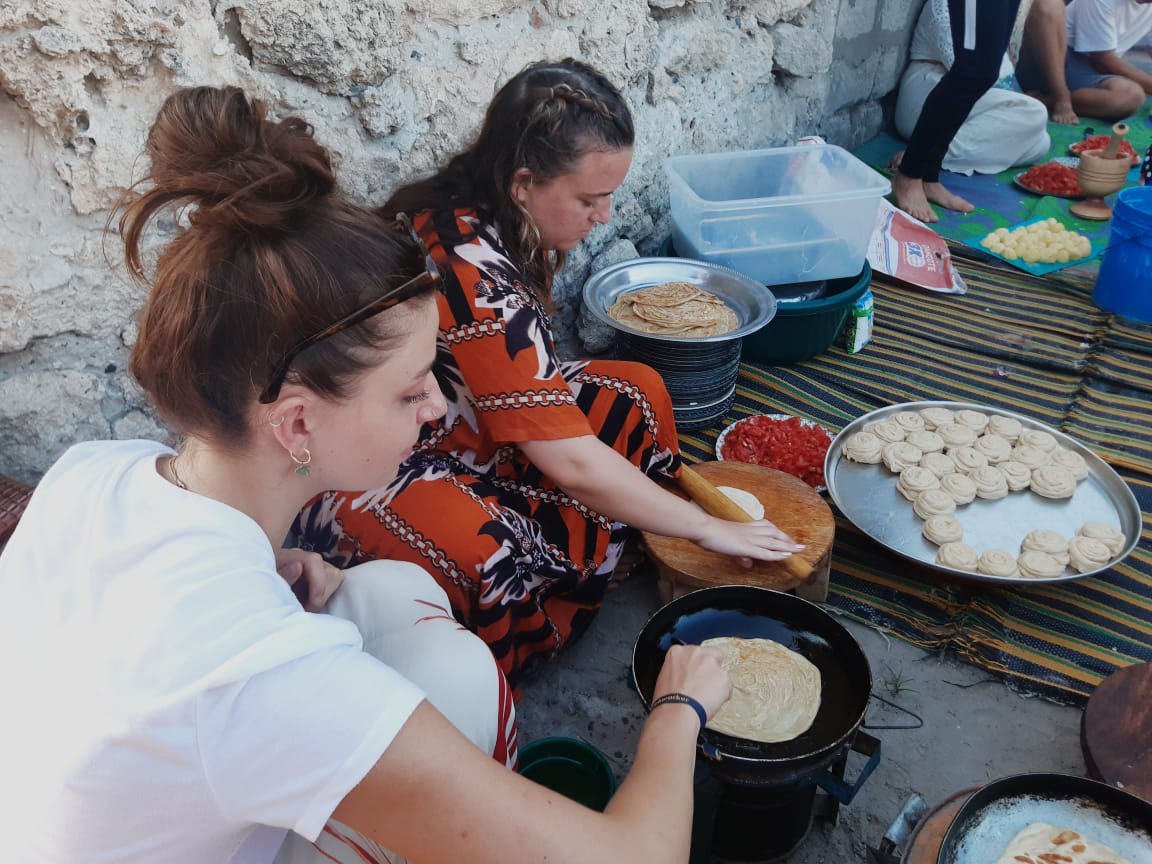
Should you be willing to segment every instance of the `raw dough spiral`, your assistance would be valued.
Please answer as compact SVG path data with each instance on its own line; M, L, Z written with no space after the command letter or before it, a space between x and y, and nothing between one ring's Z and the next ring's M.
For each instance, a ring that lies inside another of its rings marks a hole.
M1010 492L1022 491L1028 489L1031 483L1031 469L1023 463L1011 460L998 463L997 467L1004 475Z
M1069 542L1068 548L1071 567L1082 574L1105 566L1111 561L1113 554L1109 548L1103 541L1082 535L1075 535Z
M1051 463L1066 468L1071 471L1076 481L1085 479L1089 472L1086 460L1079 453L1066 448L1058 447L1050 453Z
M940 488L951 496L957 505L964 505L972 502L978 493L977 484L968 475L959 473L951 473L940 478Z
M868 464L876 464L881 462L883 443L875 434L865 431L860 431L853 434L846 439L843 449L843 456L850 461Z
M905 441L921 450L924 454L943 451L945 444L944 440L938 433L924 429L919 430L912 430L907 433Z
M928 518L924 523L922 531L924 538L937 545L962 540L964 532L963 526L954 515L940 514Z
M891 420L880 420L870 422L864 425L863 430L870 432L880 439L883 443L891 443L900 442L905 439L906 433L903 427Z
M1024 538L1021 544L1021 552L1032 551L1042 552L1052 557L1063 566L1069 563L1068 540L1058 532L1048 529L1037 529L1028 533Z
M944 440L947 447L971 446L978 436L976 430L962 424L954 422L940 426L935 430Z
M958 469L953 459L945 453L935 452L928 452L923 455L920 462L920 466L929 469L939 477L949 474L956 473Z
M894 473L898 473L909 467L917 466L923 454L918 448L904 442L893 442L883 447L882 454L882 459L887 468Z
M1028 550L1021 553L1017 560L1017 564L1020 576L1027 578L1053 578L1064 574L1065 566L1051 555L1035 550Z
M917 465L908 467L901 471L895 488L909 501L915 501L919 494L927 490L940 488L940 481L934 473L928 469Z
M956 504L952 496L940 489L932 489L921 493L913 503L913 510L918 517L925 520L936 515L949 515L955 512Z
M1056 465L1044 465L1033 470L1032 475L1031 488L1033 492L1046 498L1055 499L1069 498L1074 494L1076 487L1075 477L1069 469Z
M1014 444L1017 441L1023 429L1021 422L1015 418L1002 415L992 415L989 420L989 424L985 433L997 434Z
M1056 438L1051 434L1043 430L1031 429L1021 431L1019 438L1020 444L1034 447L1048 453L1054 450L1058 445Z
M933 430L948 423L954 422L954 411L940 406L930 406L918 411L924 422L925 428L929 430Z
M975 549L960 541L953 541L941 545L937 550L936 563L955 569L970 571L974 571L977 565L978 557Z
M1008 460L1012 449L1012 444L1005 438L994 433L986 433L978 438L972 446L986 457L989 464L994 465Z
M1126 535L1109 524L1097 521L1085 522L1075 533L1080 536L1084 536L1099 540L1107 546L1112 556L1117 556L1127 543Z
M959 472L968 473L988 465L988 458L974 447L968 446L951 448L948 452L956 464Z
M925 429L925 422L918 412L912 411L900 411L892 415L892 420L900 426L907 432L921 430Z
M988 465L976 469L968 475L975 484L977 497L988 500L996 500L1006 497L1008 493L1007 481L1002 471L994 465Z
M1032 469L1034 469L1050 463L1051 457L1047 452L1033 446L1025 444L1017 444L1012 450L1010 456L1010 460L1020 462Z
M977 562L976 571L983 574L1000 577L1015 577L1019 573L1016 558L1008 551L1001 549L989 549L980 554Z
M987 427L990 421L989 416L985 413L969 409L959 409L955 415L955 422L968 427L974 430L979 434L983 432Z

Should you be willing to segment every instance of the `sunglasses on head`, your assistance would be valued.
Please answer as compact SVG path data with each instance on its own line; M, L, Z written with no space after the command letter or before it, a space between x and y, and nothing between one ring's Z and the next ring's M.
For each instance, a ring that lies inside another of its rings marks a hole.
M407 232L422 254L426 269L418 275L387 291L361 308L340 319L322 330L300 341L286 352L276 366L267 385L260 394L259 401L264 404L272 403L278 396L292 363L304 351L314 345L405 301L423 293L433 286L442 291L441 277L438 269L421 237L417 234L408 216L403 213L397 213L395 219L398 227Z

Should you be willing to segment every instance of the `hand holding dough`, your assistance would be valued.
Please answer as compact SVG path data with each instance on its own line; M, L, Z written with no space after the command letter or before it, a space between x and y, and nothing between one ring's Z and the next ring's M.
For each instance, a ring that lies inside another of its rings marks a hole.
M977 485L967 474L954 473L940 477L940 488L951 496L957 505L963 505L971 503L977 495Z
M986 457L989 464L994 465L1008 460L1012 449L1012 444L1005 438L999 435L986 433L978 438L972 446Z
M949 455L939 452L925 452L920 461L920 466L930 470L939 477L943 477L944 475L956 473L958 470L954 461Z
M980 554L977 562L976 571L983 574L1000 577L1014 577L1018 575L1018 567L1016 559L1010 552L1002 549L989 549Z
M895 442L886 445L882 451L882 459L887 468L894 473L898 473L909 467L917 466L923 454L918 448L904 442Z
M953 569L973 571L977 568L978 557L975 549L961 541L956 541L943 544L939 547L936 558L936 562Z
M1030 551L1039 551L1051 556L1062 565L1067 565L1069 561L1068 542L1066 538L1058 532L1047 529L1037 529L1028 533L1024 538L1021 544L1021 552Z
M1111 561L1113 556L1110 549L1103 541L1093 538L1078 534L1069 541L1068 550L1071 567L1081 574L1104 567Z
M1029 550L1021 553L1017 560L1018 571L1021 576L1027 578L1054 578L1064 574L1065 566L1050 555L1036 550Z
M883 445L881 439L871 432L859 431L849 436L845 441L842 453L845 458L851 461L868 464L876 464L881 462Z
M1023 428L1021 422L1015 418L1002 415L991 415L986 433L995 434L1007 439L1009 442L1014 443L1018 440Z
M977 497L988 500L996 500L1006 497L1008 493L1008 488L1005 476L997 466L987 465L976 469L969 474L970 479L975 483Z
M1077 531L1077 535L1089 537L1099 540L1107 546L1112 556L1118 556L1128 541L1125 534L1105 522L1091 521L1083 524Z
M913 503L913 510L918 517L925 520L935 515L949 515L955 512L956 504L952 496L940 489L926 491L920 494Z
M1069 498L1075 493L1076 481L1071 471L1058 465L1044 465L1034 469L1032 473L1031 490L1037 494L1050 499L1058 499Z
M945 444L944 440L940 435L933 431L922 429L908 431L905 441L921 450L925 454L943 451Z

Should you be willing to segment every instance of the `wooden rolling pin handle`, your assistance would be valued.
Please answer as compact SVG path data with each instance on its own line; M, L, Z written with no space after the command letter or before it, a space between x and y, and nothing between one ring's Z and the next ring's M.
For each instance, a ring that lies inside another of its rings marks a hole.
M693 469L686 465L682 465L679 483L686 494L709 514L725 520L739 522L750 522L754 520L745 510L729 498L714 485ZM813 572L813 567L797 555L792 555L787 558L776 562L792 575L803 580L809 579Z
M1121 122L1117 122L1112 128L1112 133L1106 145L1102 154L1102 158L1109 159L1116 158L1120 145L1128 133L1130 127Z

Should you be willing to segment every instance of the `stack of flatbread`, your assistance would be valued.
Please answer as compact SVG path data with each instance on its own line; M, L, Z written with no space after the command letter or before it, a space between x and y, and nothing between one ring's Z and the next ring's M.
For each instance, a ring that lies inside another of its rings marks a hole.
M740 324L735 312L718 297L687 282L668 282L620 295L606 311L609 316L631 329L650 334L685 338L717 336L735 330Z
M707 724L708 728L736 737L766 743L789 741L806 732L812 725L820 706L822 684L820 670L802 655L773 640L730 637L717 637L702 641L702 645L718 648L724 655L721 665L729 674L732 684L732 695Z
M1015 836L995 864L1130 864L1127 860L1110 848L1086 838L1075 831L1060 828L1046 823L1037 822L1029 825Z

